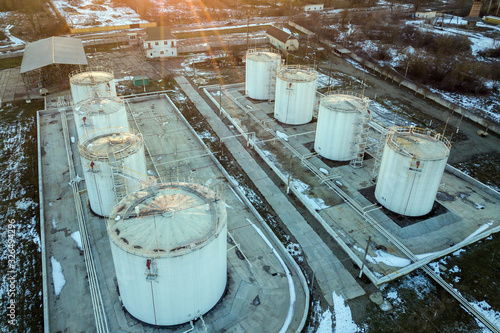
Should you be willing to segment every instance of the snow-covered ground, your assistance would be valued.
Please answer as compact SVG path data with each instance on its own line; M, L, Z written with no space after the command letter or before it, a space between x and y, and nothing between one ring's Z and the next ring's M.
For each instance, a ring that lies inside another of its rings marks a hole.
M455 16L445 15L444 21L445 23L443 27L439 27L437 28L429 24L427 24L422 20L407 21L406 24L412 25L419 29L419 30L429 32L436 35L441 34L461 35L466 37L470 40L472 53L475 56L479 56L478 53L485 50L499 46L498 34L500 33L500 27L498 26L486 24L482 22L477 22L478 27L495 30L497 38L485 35L484 33L465 29L467 22L463 18Z
M321 307L315 306L313 310L319 318L320 323L315 333L354 333L360 331L359 327L354 322L352 319L352 315L350 307L346 303L344 299L341 295L337 295L334 290L332 294L333 298L333 315L328 307L323 313Z
M53 0L52 2L67 21L72 28L81 28L101 26L112 26L139 23L146 23L147 21L141 19L137 13L132 9L128 7L120 7L114 6L110 0L83 0L78 4L73 4L72 1L62 0Z
M11 24L1 27L1 23L0 25L0 30L3 31L6 36L9 40L9 41L5 43L11 46L24 45L26 42L14 36L10 33L10 29L13 28L13 25ZM2 17L0 14L0 18L2 18ZM4 13L0 13L1 14L5 14Z

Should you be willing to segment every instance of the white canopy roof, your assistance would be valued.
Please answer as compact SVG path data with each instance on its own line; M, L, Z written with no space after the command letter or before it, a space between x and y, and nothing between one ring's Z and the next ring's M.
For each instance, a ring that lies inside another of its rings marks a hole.
M64 37L50 37L26 45L22 62L20 74L52 64L64 64L87 65L87 61L83 47L82 41L80 39Z

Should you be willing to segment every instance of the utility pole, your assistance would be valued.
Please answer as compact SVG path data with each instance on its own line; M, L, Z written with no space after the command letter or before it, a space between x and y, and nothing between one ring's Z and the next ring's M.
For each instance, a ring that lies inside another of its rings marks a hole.
M222 86L223 85L219 84L219 112L221 115L222 111Z
M247 51L249 47L249 16L247 11L247 34L246 38L247 46Z
M368 251L369 245L371 240L371 236L369 236L367 244L364 255L363 261L360 272L359 277L360 278L362 277L363 271L365 264Z
M291 180L292 168L293 155L294 157L293 153L290 158L289 167L289 171L287 185L286 193L289 194Z

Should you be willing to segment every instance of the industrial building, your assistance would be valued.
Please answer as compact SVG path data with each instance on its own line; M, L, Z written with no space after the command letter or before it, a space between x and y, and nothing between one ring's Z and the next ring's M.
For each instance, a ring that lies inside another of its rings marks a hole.
M278 28L272 26L267 29L266 34L268 38L271 45L279 50L289 51L293 51L298 50L299 46L299 42L297 38L290 34Z

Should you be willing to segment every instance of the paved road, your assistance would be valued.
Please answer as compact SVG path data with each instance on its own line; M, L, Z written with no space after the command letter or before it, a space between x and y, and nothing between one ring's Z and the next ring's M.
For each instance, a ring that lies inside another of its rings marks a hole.
M314 231L290 202L287 198L261 168L238 140L234 139L224 140L228 148L236 160L265 197L267 201L292 234L300 244L307 259L307 263L313 271L317 282L329 304L333 305L332 291L341 295L346 299L352 299L364 295L364 291L318 235ZM175 80L205 118L220 138L234 135L226 126L185 77L177 76Z

